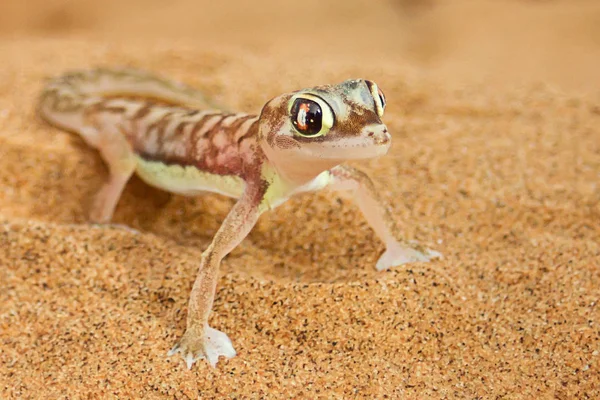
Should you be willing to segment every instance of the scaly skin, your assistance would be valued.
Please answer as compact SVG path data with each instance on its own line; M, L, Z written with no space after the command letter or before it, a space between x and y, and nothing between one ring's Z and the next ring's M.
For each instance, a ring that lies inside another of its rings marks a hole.
M341 164L347 160L371 158L386 154L392 139L381 119L385 106L385 98L375 83L365 80L349 80L336 85L320 86L281 95L267 102L259 116L244 114L230 114L216 108L194 89L141 71L97 69L66 74L50 82L42 93L38 108L40 115L55 126L79 133L89 145L99 150L110 171L109 181L98 193L90 214L91 221L102 223L109 222L125 184L134 173L150 184L171 192L192 195L205 191L217 192L238 199L202 256L189 301L186 332L168 354L181 353L189 369L196 360L204 357L215 367L219 356L234 357L235 351L227 335L208 326L221 260L245 238L263 212L279 205L296 193L318 190L327 187L350 191L363 214L387 248L375 267L380 270L412 261L426 261L440 255L400 240L397 225L366 174Z

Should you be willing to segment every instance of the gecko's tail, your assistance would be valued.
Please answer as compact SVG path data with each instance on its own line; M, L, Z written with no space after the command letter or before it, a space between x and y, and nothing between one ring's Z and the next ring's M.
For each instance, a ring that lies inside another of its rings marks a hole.
M43 90L38 105L38 112L41 117L52 124L66 130L75 131L83 135L83 111L85 107L93 104L106 97L131 97L149 99L154 99L159 102L183 106L196 109L222 109L211 102L199 91L189 86L139 70L126 68L116 69L99 68L91 70L73 71L52 79Z
M90 98L81 91L78 85L74 84L75 79L73 75L69 74L52 79L44 88L40 96L37 107L37 112L40 117L50 123L64 130L79 132L79 128L83 126L82 115L83 109Z

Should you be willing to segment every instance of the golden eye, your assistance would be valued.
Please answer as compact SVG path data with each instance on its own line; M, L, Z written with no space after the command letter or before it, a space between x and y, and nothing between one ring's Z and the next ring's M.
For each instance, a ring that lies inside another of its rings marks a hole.
M384 112L386 104L385 96L381 90L377 85L377 84L371 81L365 81L374 100L376 111L379 117L383 117Z
M292 98L290 109L289 109L291 121L298 135L310 138L318 137L324 135L329 131L333 124L333 114L330 108L325 101L315 96L307 94L303 94Z

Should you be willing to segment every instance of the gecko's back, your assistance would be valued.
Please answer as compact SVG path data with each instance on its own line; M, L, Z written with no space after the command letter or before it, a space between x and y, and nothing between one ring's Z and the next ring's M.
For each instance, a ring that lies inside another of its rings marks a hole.
M90 146L99 149L107 163L111 166L110 153L132 153L136 161L136 171L146 182L168 190L185 193L198 191L195 186L233 196L237 196L242 188L240 180L245 178L246 165L252 163L256 153L256 128L258 117L245 114L231 114L216 108L198 91L185 85L136 70L124 69L118 70L97 69L93 70L68 73L51 81L42 92L38 109L41 116L50 123L65 130L76 132L82 136Z

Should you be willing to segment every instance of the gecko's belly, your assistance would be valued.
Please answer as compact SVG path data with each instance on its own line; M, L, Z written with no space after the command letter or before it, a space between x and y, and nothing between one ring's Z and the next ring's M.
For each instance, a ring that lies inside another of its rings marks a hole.
M137 164L136 169L137 175L147 183L158 188L171 192L186 195L194 195L204 192L213 192L236 198L240 197L245 187L245 183L240 177L228 175L219 175L206 172L192 166L169 165L158 161L148 161L136 155Z

